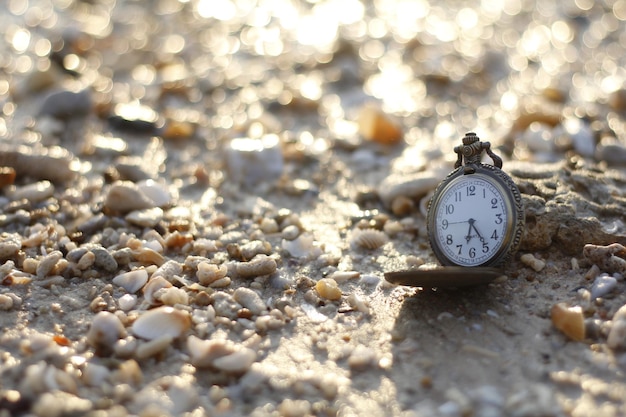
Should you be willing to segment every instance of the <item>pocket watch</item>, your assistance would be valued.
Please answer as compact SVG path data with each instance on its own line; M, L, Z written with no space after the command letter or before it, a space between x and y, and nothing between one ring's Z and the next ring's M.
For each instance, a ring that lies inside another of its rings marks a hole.
M462 140L462 144L454 148L457 158L454 169L437 187L430 201L427 216L427 228L430 245L435 256L442 266L428 269L394 272L386 274L387 280L398 284L420 286L462 286L488 282L503 274L499 268L510 260L520 245L524 227L524 210L520 191L511 178L502 169L502 160L490 149L490 142L481 142L475 133L469 131ZM493 165L484 164L480 161L484 151L493 159Z

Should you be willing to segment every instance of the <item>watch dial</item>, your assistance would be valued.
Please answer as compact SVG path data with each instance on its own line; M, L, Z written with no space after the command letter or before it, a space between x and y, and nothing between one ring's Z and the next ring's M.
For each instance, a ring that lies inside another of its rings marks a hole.
M442 192L435 207L434 229L437 243L444 256L454 264L462 266L476 266L485 264L497 255L502 247L511 221L503 191L484 176L475 174L457 177Z

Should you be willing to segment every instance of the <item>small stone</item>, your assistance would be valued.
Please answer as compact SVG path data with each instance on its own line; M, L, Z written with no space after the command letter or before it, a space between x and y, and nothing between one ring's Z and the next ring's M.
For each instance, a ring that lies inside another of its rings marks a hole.
M535 257L533 254L528 253L521 256L520 259L524 264L530 267L537 272L539 272L545 268L546 264L545 262Z
M378 194L385 206L390 207L394 200L400 196L414 200L419 200L438 185L442 178L435 173L430 171L425 171L413 174L393 174L385 178L377 188Z
M90 113L92 106L91 94L89 90L84 90L79 92L65 91L54 92L45 98L39 111L39 115L48 115L60 119L67 119L75 117L85 116Z
M577 341L581 341L585 339L585 328L584 317L581 306L569 307L564 303L558 303L553 306L551 310L551 319L554 326L563 333L570 338Z
M233 353L214 359L213 365L216 369L233 374L242 374L249 370L252 365L256 360L256 354L252 349L241 347Z
M614 273L612 272L626 273L626 247L618 243L614 243L607 246L601 246L589 244L585 245L583 249L583 256L591 262L596 264L605 272Z
M153 200L148 197L132 182L116 182L110 188L106 196L104 204L106 208L114 212L128 213L134 210L140 210L152 208L156 206Z
M330 278L323 278L316 283L315 288L320 297L333 301L341 299L342 292L338 285L336 281Z
M363 371L373 365L375 361L376 355L375 351L371 348L367 347L363 345L357 345L353 350L348 358L348 363L349 367L353 370L359 371Z
M52 251L39 262L36 269L36 274L39 279L43 278L47 276L55 267L57 263L63 256L60 251Z
M35 204L53 196L55 189L54 185L49 180L45 180L17 188L8 195L14 200L19 200L24 199L28 200L31 204Z
M14 256L15 256L22 246L22 237L18 234L11 234L3 232L0 236L0 260L5 260Z
M594 299L598 298L603 297L613 291L617 286L617 279L607 274L602 274L596 278L592 286L591 291L591 298Z
M5 311L7 311L12 309L14 304L13 299L7 295L3 294L0 294L0 310Z
M174 338L178 338L189 329L191 322L189 313L167 306L163 306L148 311L139 316L132 325L132 330L134 335L144 339L151 340L168 335Z
M120 320L116 315L106 311L100 311L93 319L87 335L87 341L91 346L95 347L97 351L101 351L105 353L112 351L114 345L117 340L123 337L125 337L126 333L124 326Z
M103 269L108 272L114 272L118 269L118 264L112 254L107 250L105 248L96 246L90 249L93 253L95 257L94 264L95 266Z
M259 315L268 310L263 300L258 293L251 289L245 287L241 287L236 289L233 295L233 299L256 315Z
M607 345L612 349L626 349L626 305L624 305L614 314L607 340Z
M276 271L277 265L275 260L265 255L260 255L248 262L240 262L236 264L236 272L239 277L244 278L252 278L260 276L272 274Z
M284 399L278 406L278 411L281 416L288 417L304 417L310 415L311 410L311 406L310 402L305 400L291 399Z

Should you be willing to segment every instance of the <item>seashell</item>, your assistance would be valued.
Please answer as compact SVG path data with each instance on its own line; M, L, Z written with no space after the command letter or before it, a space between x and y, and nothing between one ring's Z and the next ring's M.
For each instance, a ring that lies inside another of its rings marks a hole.
M212 365L217 369L224 372L240 375L248 371L252 365L256 360L256 353L251 349L243 347L239 347L236 351L227 355L218 358L214 360Z
M33 279L33 276L29 274L26 274L18 270L15 270L5 276L2 280L2 285L25 285L31 283Z
M214 288L223 288L228 287L231 283L231 278L229 277L223 277L225 278L218 279L210 284L209 287Z
M354 309L360 312L367 314L369 314L370 311L368 303L365 300L355 293L351 293L347 298L348 304Z
M251 311L254 315L259 315L268 310L264 302L258 293L253 290L249 288L244 287L240 287L235 290L233 294L234 301L235 300L245 308Z
M191 322L189 313L167 306L163 306L150 310L138 317L131 327L134 335L143 339L152 340L167 335L177 338L179 337L190 328Z
M207 367L212 366L214 360L220 357L228 355L235 351L235 346L233 342L226 340L204 340L197 337L198 336L191 335L187 340L187 345L190 355L192 365L199 367Z
M523 255L520 258L521 262L533 269L534 271L539 272L545 268L546 264L545 262L537 258L532 254L528 253Z
M142 360L154 356L168 348L173 343L174 337L170 335L165 335L143 343L138 346L135 352L136 359Z
M118 339L125 337L126 333L124 326L118 317L114 314L105 311L101 311L94 317L86 337L88 343L99 351L105 353L111 350Z
M325 321L329 318L328 316L324 314L319 312L313 305L306 303L301 304L302 309L308 318L314 323L321 323Z
M143 288L143 293L146 300L151 304L155 304L159 301L156 296L157 292L162 289L172 287L172 284L162 276L156 276L158 277L151 278L148 282Z
M341 289L338 286L336 281L330 278L323 278L316 283L315 288L318 294L323 298L330 300L337 300L341 299L342 293Z
M334 280L338 283L342 283L347 281L351 279L355 279L360 277L360 272L356 271L336 271L327 277Z
M225 277L228 270L226 265L220 265L212 264L203 260L202 262L198 263L196 275L200 284L205 285L209 285L214 282Z
M563 333L570 338L577 341L582 341L585 337L585 328L583 312L581 306L569 307L564 303L558 303L553 306L551 310L551 319L554 326Z
M53 270L57 263L63 256L60 251L52 251L39 262L36 269L36 273L37 277L41 279L45 277Z
M276 271L277 267L276 261L272 258L265 255L257 255L255 258L248 262L240 262L236 264L236 272L239 277L244 278L252 278L260 276L272 274Z
M129 293L134 294L145 285L148 280L148 272L144 269L136 269L116 276L112 281L115 284L123 288Z
M110 187L105 198L104 207L114 212L128 213L134 210L139 210L151 208L156 206L152 199L151 199L142 192L136 184L127 181L125 182L116 182Z
M357 229L352 232L351 244L359 246L363 248L373 250L378 248L382 246L387 243L388 239L385 233L379 230L375 229Z
M145 247L140 249L132 252L133 257L138 261L145 264L150 265L155 265L160 266L165 263L165 258L159 253L152 249Z

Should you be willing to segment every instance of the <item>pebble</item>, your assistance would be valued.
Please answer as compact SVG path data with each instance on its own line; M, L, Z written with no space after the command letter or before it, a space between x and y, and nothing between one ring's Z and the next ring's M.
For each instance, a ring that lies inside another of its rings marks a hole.
M255 315L259 315L267 311L267 308L263 300L259 294L253 290L245 287L240 287L235 290L233 295L234 300L249 310Z
M617 286L617 279L605 273L603 273L595 279L591 289L591 298L594 299L602 297L612 292Z
M282 248L292 256L296 258L311 259L319 257L322 253L322 251L319 246L315 244L315 240L312 234L304 233L292 240L283 239L281 243Z
M611 143L607 144L600 144L596 149L595 156L596 160L605 162L613 166L622 166L622 167L626 165L626 146L620 143Z
M25 199L32 204L36 204L53 196L55 189L54 185L49 180L44 180L35 183L19 187L12 191L9 195L14 201L17 200Z
M537 258L532 254L528 253L523 255L520 258L521 262L533 269L534 271L539 272L545 268L546 264L543 260Z
M605 272L613 273L615 272L623 274L626 273L626 247L618 243L614 243L607 246L601 246L589 244L585 245L583 249L583 256L591 262L596 264Z
M0 310L4 311L8 311L12 309L14 304L13 299L9 296L5 294L0 294Z
M378 195L386 207L390 207L395 199L399 197L409 198L413 200L418 200L436 187L443 178L432 171L424 171L413 174L393 174L385 178L377 188Z
M276 181L283 174L283 158L280 139L277 135L272 134L268 134L259 139L251 138L237 138L230 141L225 151L226 164L230 177L233 181L250 187L262 183L270 183Z
M244 278L253 278L255 277L273 274L277 269L276 261L271 257L264 255L257 255L255 258L248 262L240 262L236 264L236 272L239 277Z
M39 113L40 116L46 115L61 119L68 119L74 117L86 116L91 112L92 106L91 92L88 90L83 90L79 92L67 91L60 91L52 93L45 98L40 108Z
M339 300L342 296L342 292L338 285L336 281L330 278L322 278L316 283L315 288L320 297L333 301Z
M607 345L612 349L618 350L622 350L626 349L626 305L624 305L614 314L611 325L607 340Z
M128 213L134 210L141 210L155 207L154 201L144 194L137 185L131 182L117 182L110 187L105 198L104 204L106 208L114 212Z
M0 236L0 259L5 260L14 256L15 256L22 246L22 239L20 235L15 233L9 233L3 232Z
M28 177L38 180L48 180L54 183L63 183L71 180L76 177L80 167L79 162L75 159L73 154L66 149L56 146L41 148L43 147L23 146L12 147L5 145L0 145L0 166L13 168L16 172L17 178Z
M137 226L143 227L152 228L158 224L163 218L163 210L158 207L151 208L140 210L136 210L132 211L125 216L126 221Z
M48 255L41 259L36 269L36 274L39 279L43 278L50 274L57 264L58 261L62 259L63 255L60 251L51 251Z
M372 348L361 345L357 345L352 351L348 359L348 364L351 370L359 371L363 371L367 369L372 366L375 362L376 356L376 352Z
M102 247L97 246L90 248L91 251L95 256L94 263L95 266L103 269L108 272L115 272L118 267L118 263L110 252Z
M585 328L584 317L582 309L580 306L569 307L564 303L558 303L553 306L551 310L551 319L554 326L568 337L576 341L581 341L585 339Z
M149 179L137 182L136 186L140 190L142 194L148 197L156 207L161 207L161 208L170 206L174 202L175 196L173 195L165 184Z
M148 273L145 269L141 268L120 274L113 278L112 282L117 285L123 287L129 294L134 294L146 284L148 280Z
M137 318L132 325L132 331L135 336L145 339L150 340L165 336L170 336L173 338L178 338L190 328L191 322L190 315L185 311L180 310L167 306L163 306L147 311Z

